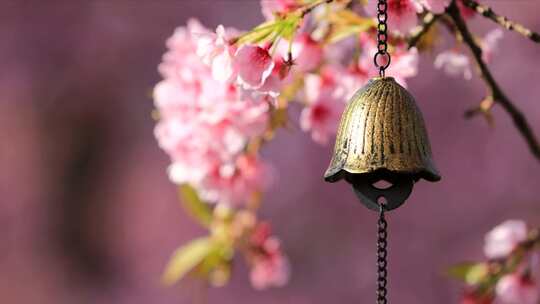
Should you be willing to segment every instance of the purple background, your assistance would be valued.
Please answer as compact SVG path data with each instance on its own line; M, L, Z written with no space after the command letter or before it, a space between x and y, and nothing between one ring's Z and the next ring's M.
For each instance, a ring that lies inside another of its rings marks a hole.
M169 161L153 139L151 88L159 79L156 67L164 50L164 40L191 16L200 18L209 28L221 23L247 30L262 20L257 1L231 0L5 1L0 2L0 271L0 301L7 303L195 303L202 290L199 283L185 280L179 287L162 288L158 279L172 251L183 242L205 233L181 211L174 187L167 179L165 169ZM540 222L538 191L540 168L506 114L499 107L495 107L496 126L491 130L483 119L463 120L463 110L478 103L485 93L482 81L450 78L432 67L433 55L426 54L421 57L420 75L410 81L410 88L424 112L436 161L444 179L439 183L420 182L406 205L390 215L390 301L400 303L456 303L460 286L443 276L443 268L461 260L482 258L483 234L506 218L521 218L534 225ZM319 147L295 125L292 131L282 131L263 153L275 166L280 178L265 199L262 216L273 221L293 264L293 278L287 287L257 293L249 285L245 267L238 262L232 282L227 287L208 291L208 303L374 303L375 214L359 205L346 183L326 184L321 178L329 160L331 147ZM495 62L491 65L496 77L513 101L525 112L536 133L540 135L540 61L540 46L508 32ZM534 29L540 30L540 2L533 0L484 2ZM481 35L494 25L479 16L470 25Z

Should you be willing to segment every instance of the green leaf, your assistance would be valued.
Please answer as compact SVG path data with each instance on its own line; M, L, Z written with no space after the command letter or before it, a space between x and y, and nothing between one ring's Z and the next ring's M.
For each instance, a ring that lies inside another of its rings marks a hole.
M212 286L218 287L223 286L227 284L230 278L231 271L232 253L226 252L234 249L228 247L224 244L219 245L221 246L217 246L206 256L197 269L197 274L204 278L208 280Z
M297 16L293 15L292 16L284 20L281 31L280 36L287 40L292 40L295 34L301 20L302 19Z
M254 43L275 42L279 38L291 39L293 37L296 30L301 19L299 16L293 14L284 19L277 19L272 21L266 22L260 25L245 33L238 38L236 42L240 45L246 43Z
M238 41L239 44L248 43L257 43L262 42L266 39L271 36L272 32L273 34L276 28L276 24L271 26L266 28L257 29L247 33L241 37Z
M196 239L185 245L177 249L173 254L166 268L162 277L162 281L167 285L171 285L175 283L201 263L215 248L214 242L208 237L204 237L202 238Z
M451 267L447 270L447 274L451 277L465 282L470 285L474 285L478 284L488 276L488 265L484 263L465 262Z
M208 204L202 201L199 197L195 189L188 184L184 184L179 187L179 193L181 197L181 201L183 206L187 212L189 214L201 224L205 227L209 226L212 219L212 211Z
M240 36L237 41L238 44L251 43L261 42L270 36L274 32L282 26L282 20L272 21L266 22L256 27Z

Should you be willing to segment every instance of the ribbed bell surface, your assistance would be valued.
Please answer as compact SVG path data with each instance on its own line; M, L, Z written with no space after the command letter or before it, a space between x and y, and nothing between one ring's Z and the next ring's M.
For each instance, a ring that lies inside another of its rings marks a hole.
M343 178L350 182L362 175L369 175L375 173L406 175L416 181L422 178L429 181L440 181L440 176L432 160L431 149L421 112L417 106L413 97L391 77L379 77L371 80L352 97L342 116L336 140L333 157L324 177L327 182L335 182Z

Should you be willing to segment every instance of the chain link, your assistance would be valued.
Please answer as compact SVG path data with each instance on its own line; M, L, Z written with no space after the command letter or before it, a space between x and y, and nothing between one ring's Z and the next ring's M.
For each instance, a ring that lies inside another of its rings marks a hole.
M378 0L377 7L377 18L378 22L377 29L377 52L374 57L374 62L375 66L379 69L379 73L380 77L384 77L386 68L390 65L391 58L389 53L387 51L388 47L387 42L388 38L387 29L388 29L387 22L388 16L387 11L388 7L387 0Z
M381 204L380 207L378 223L377 253L377 304L387 304L387 278L388 274L387 267L387 237L388 235L387 230L388 224L385 218L385 208L383 204Z

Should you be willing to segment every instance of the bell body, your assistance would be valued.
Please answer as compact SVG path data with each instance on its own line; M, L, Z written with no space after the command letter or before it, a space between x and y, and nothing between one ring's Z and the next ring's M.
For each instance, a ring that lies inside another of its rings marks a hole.
M324 175L325 181L334 182L344 179L353 185L361 200L372 209L380 208L377 201L381 197L385 197L388 210L396 208L401 205L411 192L413 184L421 178L431 181L438 181L440 176L432 160L431 149L422 115L414 99L406 89L401 86L391 77L378 77L371 80L352 97L343 113L337 135L333 156L329 167ZM385 189L380 189L372 185L381 179L391 183L392 187ZM370 188L372 193L367 193Z

